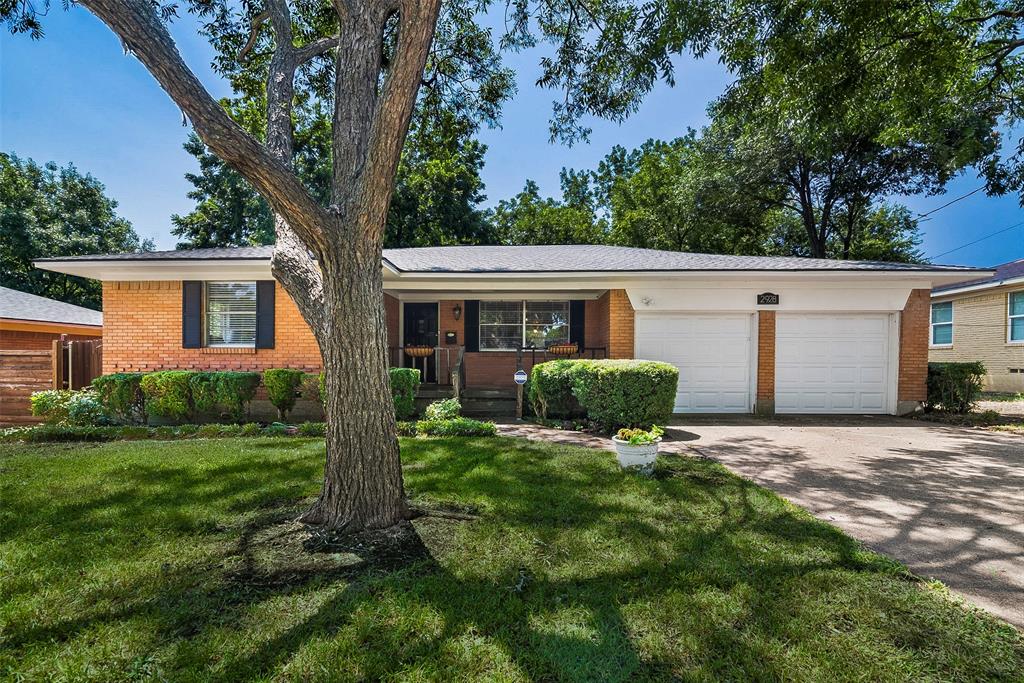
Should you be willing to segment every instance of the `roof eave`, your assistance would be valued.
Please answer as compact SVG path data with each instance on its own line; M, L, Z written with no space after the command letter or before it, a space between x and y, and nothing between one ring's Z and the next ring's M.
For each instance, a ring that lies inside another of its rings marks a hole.
M1018 284L1024 284L1024 275L1008 278L958 287L953 287L937 291L931 293L932 298L937 298L979 291Z

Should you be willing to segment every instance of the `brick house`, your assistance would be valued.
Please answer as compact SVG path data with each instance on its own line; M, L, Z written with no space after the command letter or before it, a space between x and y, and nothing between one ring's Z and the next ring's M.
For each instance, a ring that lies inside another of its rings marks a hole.
M929 295L931 287L989 275L989 271L947 266L694 254L605 246L460 246L385 250L382 266L390 363L422 368L427 382L483 389L511 388L514 370L554 357L548 350L554 343L575 343L578 356L664 360L681 369L676 412L903 413L915 409L924 398L928 351ZM103 280L105 332L104 372L192 368L212 369L321 368L317 345L292 301L270 274L270 246L37 260L39 268Z
M929 336L929 359L936 362L982 361L986 367L985 389L991 391L1024 392L1024 258L995 267L993 276L958 283L937 286L932 290Z

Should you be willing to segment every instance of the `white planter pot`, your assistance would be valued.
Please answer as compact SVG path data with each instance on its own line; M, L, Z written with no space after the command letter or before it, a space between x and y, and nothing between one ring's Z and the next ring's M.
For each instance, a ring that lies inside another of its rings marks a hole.
M652 472L661 439L659 438L650 444L638 445L632 445L613 436L618 462L623 469L636 469L646 473Z

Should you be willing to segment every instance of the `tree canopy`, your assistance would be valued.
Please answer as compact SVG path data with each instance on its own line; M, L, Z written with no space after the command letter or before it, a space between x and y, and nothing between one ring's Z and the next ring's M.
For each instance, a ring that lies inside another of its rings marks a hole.
M129 221L116 214L117 202L106 195L104 185L89 174L81 174L72 163L62 168L51 162L41 166L31 159L22 159L13 154L0 154L0 256L0 286L7 287L95 309L101 306L101 285L97 281L36 269L31 262L39 258L153 250L152 240L140 240Z

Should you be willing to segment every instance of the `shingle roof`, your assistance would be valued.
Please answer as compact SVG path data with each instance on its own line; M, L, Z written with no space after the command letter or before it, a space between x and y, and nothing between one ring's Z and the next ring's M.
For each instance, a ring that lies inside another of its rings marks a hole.
M995 270L995 274L990 277L966 281L953 284L934 287L932 291L933 295L950 290L957 290L969 287L976 287L980 285L988 285L997 286L1002 282L1009 279L1024 277L1024 259L1013 261L996 266L990 270Z
M0 286L0 318L33 321L102 326L102 313L91 309Z
M384 261L399 272L474 273L596 272L747 271L898 271L902 272L929 271L971 272L979 269L957 266L781 257L742 256L687 253L601 245L548 245L544 246L459 246L389 249L384 250ZM259 247L219 248L41 259L39 261L66 261L233 260L240 259L263 260L271 258L272 246Z

